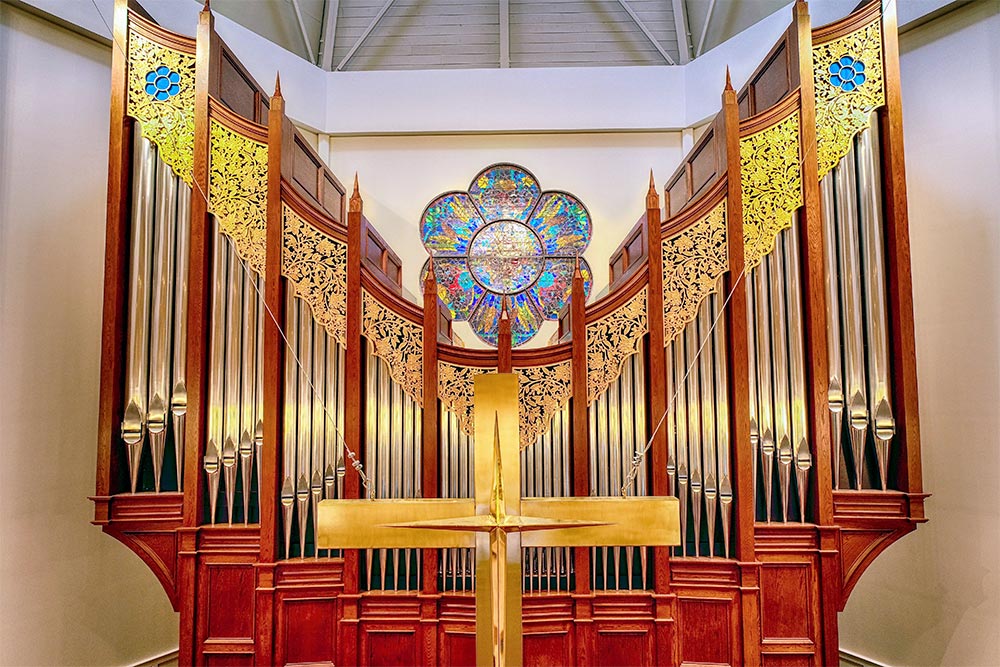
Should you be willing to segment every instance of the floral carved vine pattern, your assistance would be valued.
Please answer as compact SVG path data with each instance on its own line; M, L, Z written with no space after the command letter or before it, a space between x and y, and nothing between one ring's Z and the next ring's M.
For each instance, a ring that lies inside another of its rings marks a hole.
M347 245L314 228L285 204L282 208L283 231L282 273L294 287L294 293L310 306L315 320L342 346L346 346L346 295Z
M162 46L133 31L128 31L128 59L127 114L137 120L143 136L158 147L160 157L188 186L192 185L194 133L195 56ZM146 93L146 75L160 67L166 67L179 76L179 92L161 101Z
M375 355L386 362L391 378L422 408L423 390L422 349L422 327L408 321L384 306L366 291L363 291L363 304L362 333L373 345Z
M640 291L621 307L597 321L587 325L586 330L588 382L588 406L601 394L619 377L626 359L641 349L642 340L648 329L647 310L647 288L643 287Z
M210 153L209 208L218 220L220 230L232 239L238 254L255 271L264 276L266 252L267 146L243 136L213 120L210 124Z
M840 38L813 46L814 79L816 107L818 175L822 178L848 153L854 136L869 125L871 112L885 104L881 21L877 15L868 25ZM864 64L864 81L849 91L831 82L830 66L845 57Z
M522 450L535 443L538 436L548 430L553 417L568 401L571 395L571 362L567 360L556 364L534 367L515 368L514 371L519 377L520 431L520 446Z
M746 270L755 267L763 257L773 250L777 234L792 225L792 213L802 205L802 173L800 159L800 114L796 111L786 118L763 130L741 139L740 148Z
M473 403L474 385L474 377L480 374L497 372L495 367L473 367L461 366L439 361L438 368L439 378L438 395L444 407L458 417L460 430L469 437L474 435L474 407Z
M664 341L669 343L682 331L687 323L693 321L703 300L716 289L719 277L728 270L728 259L726 229L726 198L701 219L677 234L662 242L663 268Z

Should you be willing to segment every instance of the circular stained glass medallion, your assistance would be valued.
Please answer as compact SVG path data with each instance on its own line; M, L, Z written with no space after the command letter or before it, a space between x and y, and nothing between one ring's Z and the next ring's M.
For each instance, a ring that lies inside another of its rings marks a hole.
M543 267L543 252L541 244L535 233L521 223L503 220L484 226L475 236L470 246L468 263L474 277L485 288L501 294L513 294L521 291L534 283Z

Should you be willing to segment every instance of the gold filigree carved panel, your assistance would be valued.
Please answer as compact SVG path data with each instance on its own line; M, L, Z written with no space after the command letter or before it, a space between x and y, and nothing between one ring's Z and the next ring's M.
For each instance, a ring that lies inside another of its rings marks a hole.
M480 374L497 372L495 367L473 367L461 366L439 361L438 366L438 396L444 408L458 417L460 430L467 435L474 436L474 377Z
M383 305L366 291L363 291L363 304L362 334L373 344L375 355L384 360L388 366L390 376L418 405L422 406L423 392L422 347L422 327L410 322Z
M131 30L128 36L128 57L127 114L137 121L143 136L158 147L159 156L188 186L192 185L194 133L195 65L194 56L158 44Z
M263 276L266 257L266 208L267 186L267 146L239 134L213 120L210 124L210 150L209 209L217 218L220 230L232 239L239 255L255 271Z
M816 109L818 176L822 179L849 151L854 136L868 125L871 112L885 104L881 20L877 15L870 24L842 37L813 47L813 56Z
M745 254L747 271L757 265L763 257L773 250L777 234L792 225L792 213L803 204L802 175L800 156L800 116L797 110L786 118L767 128L741 139L740 148Z
M569 400L572 394L571 383L571 362L567 360L556 364L534 367L515 368L514 372L519 376L520 430L520 444L522 450L535 443L537 437L548 430L553 417Z
M696 317L698 309L706 297L716 289L719 277L728 270L728 256L726 232L726 210L727 202L725 198L701 219L677 234L662 242L663 262L664 341L669 343Z
M623 305L611 313L597 321L587 325L586 329L588 384L588 406L620 376L625 360L641 349L642 340L648 330L647 307L647 288L643 287L639 292Z
M283 230L282 274L294 288L294 294L309 305L315 319L337 342L346 347L346 292L347 246L310 225L285 204L282 208Z

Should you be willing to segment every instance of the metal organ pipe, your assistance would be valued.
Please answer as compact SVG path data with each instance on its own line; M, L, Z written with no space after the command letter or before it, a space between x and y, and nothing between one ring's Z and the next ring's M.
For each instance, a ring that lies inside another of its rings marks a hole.
M191 192L191 188L178 179L177 196L177 210L175 249L176 256L174 286L172 376L173 385L170 403L172 420L177 486L178 491L182 490L183 466L185 443L185 426L187 407L186 366L187 334L187 312Z
M298 369L295 358L298 351L299 308L301 302L294 298L294 290L290 285L286 293L285 331L289 352L285 358L283 437L283 479L280 497L282 510L285 545L285 558L291 558L292 520L295 498L297 428L296 419L298 399Z
M212 217L213 240L210 334L208 412L208 441L204 463L204 468L208 477L210 521L215 524L218 496L220 467L224 434L223 405L224 397L226 294L226 277L229 257L225 242L218 230L218 222Z
M789 408L789 398L788 351L786 341L788 326L786 317L784 281L785 277L783 234L779 234L775 241L774 252L764 259L770 270L772 349L773 357L773 384L775 431L775 439L781 495L781 514L783 522L788 520L789 497L792 458L791 426Z
M799 245L797 217L791 229L786 232L784 240L788 330L789 368L791 407L792 442L794 457L796 487L798 492L799 518L805 522L807 514L806 500L808 485L808 473L812 466L812 457L808 436L808 415L805 368L804 334L801 295L801 255Z
M759 424L761 444L765 520L770 522L772 514L772 495L774 458L775 454L774 409L772 388L773 382L772 348L770 334L771 309L769 285L771 280L766 259L753 270L756 291L755 296L756 317L758 394Z
M734 496L730 470L730 450L727 363L726 358L726 338L725 319L722 312L723 292L724 283L720 277L718 289L710 298L711 308L716 323L713 335L715 382L716 429L717 443L716 457L719 473L719 499L721 510L723 537L723 557L730 557L730 537L731 513Z
M833 447L834 488L839 489L842 452L844 411L845 406L840 311L840 288L838 266L839 258L837 236L835 174L832 170L820 181L824 237L825 281L828 323L827 332L829 374L828 405L831 416L831 436Z
M861 244L864 284L867 345L869 411L872 422L876 455L882 491L887 488L887 468L890 444L895 431L889 391L888 319L887 315L881 192L879 143L877 114L873 113L869 126L857 136L859 190L861 198Z
M146 400L149 371L149 290L153 216L154 208L154 186L156 155L152 144L137 132L135 136L133 168L133 194L131 224L128 344L126 364L126 376L125 407L122 425L122 438L126 446L131 488L133 494L137 489L138 476L146 422Z

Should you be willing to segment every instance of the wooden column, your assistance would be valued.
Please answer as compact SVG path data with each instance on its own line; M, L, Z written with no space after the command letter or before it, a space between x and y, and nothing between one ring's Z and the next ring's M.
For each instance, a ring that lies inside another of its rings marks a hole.
M281 275L283 223L281 197L281 174L285 124L284 109L285 105L280 88L280 79L276 78L275 89L271 101L268 117L267 223L266 232L265 285L264 295L263 412L264 448L258 464L260 471L260 487L257 492L260 511L260 557L256 572L256 643L255 662L269 664L274 662L274 598L276 569L281 531L278 521L281 514L278 507L283 443L283 374L286 352L282 332L285 309L285 282Z
M127 473L119 455L124 446L119 437L123 406L124 382L124 358L126 339L129 214L128 206L131 180L132 122L126 115L127 101L127 71L128 7L127 0L115 0L113 41L121 48L112 48L112 67L105 260L103 295L100 395L98 427L95 522L107 522L110 518L110 496Z
M187 407L184 464L183 528L178 531L178 588L180 601L179 664L195 664L200 658L196 641L197 564L198 526L202 522L206 487L200 467L206 439L207 395L210 319L211 259L214 240L208 199L210 146L209 121L209 97L218 93L219 77L218 59L213 57L220 43L214 29L214 18L207 6L199 13L196 47L195 103L189 270L188 281L187 368L188 402Z
M727 70L727 79L722 98L723 104L727 185L727 242L729 271L726 275L725 286L727 294L731 294L728 309L728 322L730 426L733 462L732 466L736 509L735 515L736 557L740 564L740 593L743 634L743 663L760 665L760 592L759 588L760 566L756 561L754 538L754 481L752 477L752 452L750 447L748 331L741 177L739 114L737 98Z
M812 500L808 506L813 520L819 527L820 559L821 645L817 647L818 656L824 664L836 664L839 659L837 612L841 605L841 579L839 551L839 529L834 525L833 502L833 458L828 404L829 364L827 345L827 310L825 278L824 234L818 173L815 92L813 69L811 23L806 3L800 0L793 6L793 21L789 45L793 66L797 63L800 92L800 152L804 205L800 211L798 230L801 259L804 315L803 323L808 415L810 440L813 444L813 467L809 478Z
M363 220L362 215L363 202L360 195L357 174L355 176L353 193L350 198L347 223L348 233L347 288L346 318L345 409L344 436L346 445L360 460L362 436L362 397L365 387L362 365L362 309L361 266L363 258L362 237ZM344 594L340 599L341 611L342 642L338 643L339 663L344 664L358 664L359 615L360 611L359 590L359 550L343 550L344 566L343 572ZM348 459L344 482L344 497L349 499L361 497L360 476Z
M426 498L438 498L439 444L438 368L438 353L439 303L437 286L432 259L429 263L427 274L423 283L423 403L422 436L422 496ZM421 627L424 664L431 665L438 664L438 588L437 583L438 549L425 549L422 553Z
M892 389L896 397L893 405L897 427L895 445L899 451L896 481L897 488L918 497L910 499L910 517L923 521L923 498L913 306L910 246L906 190L896 2L883 7L882 24L886 105L879 114L882 143L881 149L884 190L884 204L889 314L892 362Z

